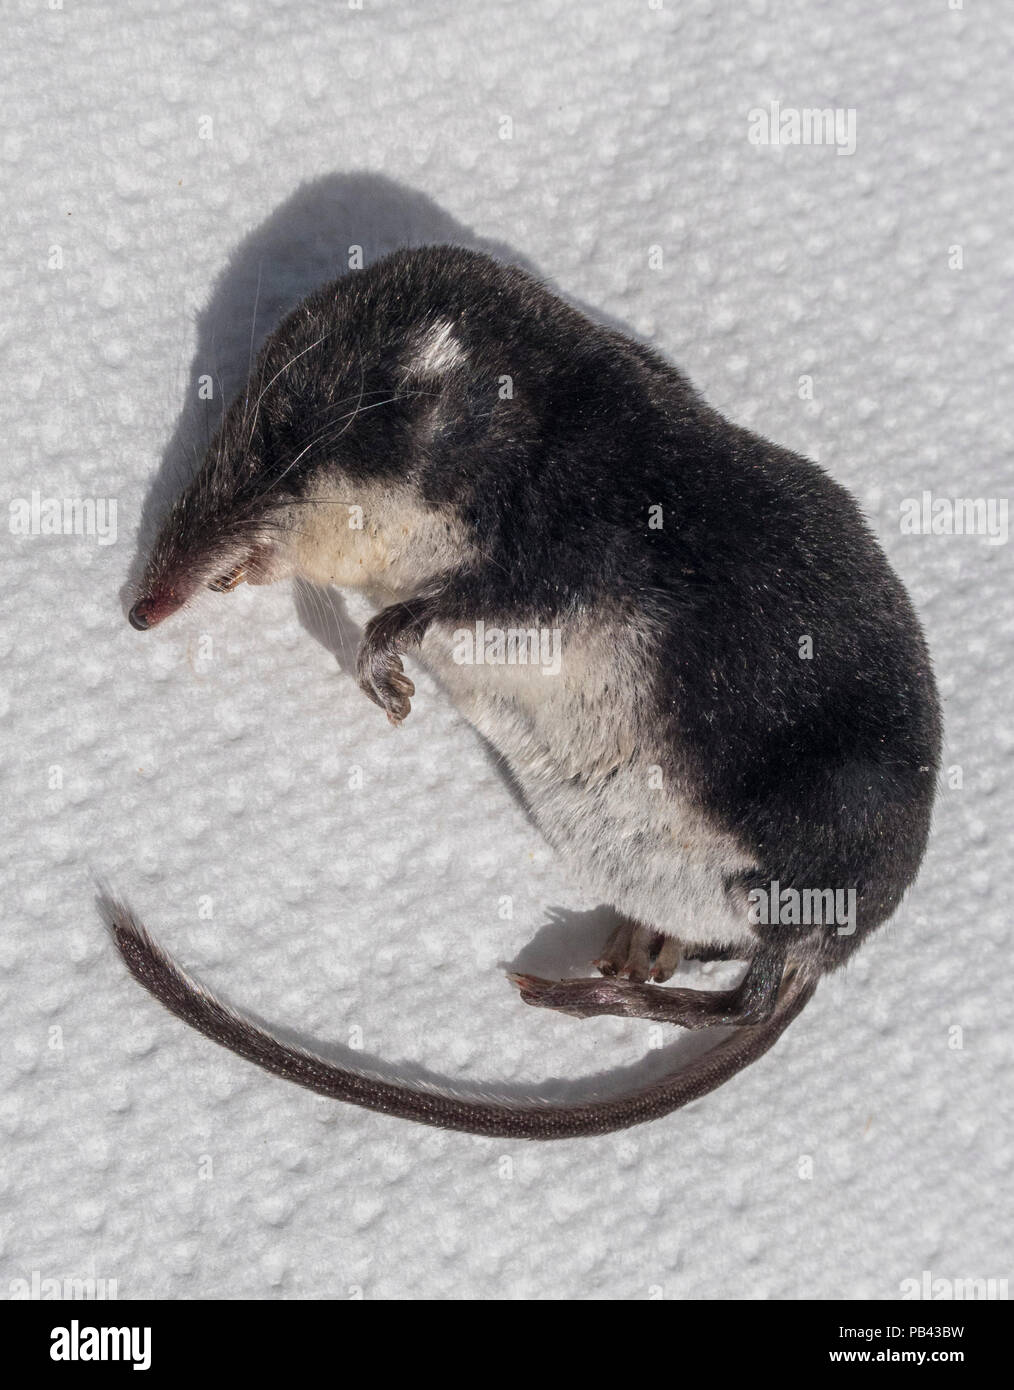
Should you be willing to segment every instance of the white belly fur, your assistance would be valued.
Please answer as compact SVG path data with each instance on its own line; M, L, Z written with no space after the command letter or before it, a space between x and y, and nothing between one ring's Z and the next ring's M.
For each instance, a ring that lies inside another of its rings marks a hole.
M743 906L736 906L724 891L725 876L754 865L732 836L713 826L678 788L663 781L644 716L638 713L637 692L645 685L638 658L645 646L631 631L562 623L562 660L559 674L547 675L538 665L459 664L453 659L454 629L444 623L431 626L420 653L464 714L505 759L546 839L571 861L582 883L620 912L642 924L684 940L715 945L757 944Z

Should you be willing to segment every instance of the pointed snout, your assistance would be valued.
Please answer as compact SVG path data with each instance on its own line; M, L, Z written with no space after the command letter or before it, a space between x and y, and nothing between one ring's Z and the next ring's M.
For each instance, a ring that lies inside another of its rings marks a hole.
M153 625L152 607L149 601L140 600L129 610L128 619L132 627L140 631L146 630Z
M167 591L159 590L147 594L136 601L129 611L128 619L132 627L139 631L149 630L177 611L183 604L185 597L177 589Z

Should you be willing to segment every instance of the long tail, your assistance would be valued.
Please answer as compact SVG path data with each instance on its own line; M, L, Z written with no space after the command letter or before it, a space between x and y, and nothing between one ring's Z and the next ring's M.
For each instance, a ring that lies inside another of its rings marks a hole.
M765 1023L742 1027L682 1070L625 1096L573 1104L472 1098L399 1084L338 1066L302 1048L282 1042L223 1003L189 976L159 945L126 906L105 896L100 904L119 951L133 976L172 1013L212 1040L270 1072L328 1097L415 1122L489 1137L546 1140L598 1135L657 1119L714 1090L765 1053L800 1012L814 992L817 982L786 973L776 1010Z

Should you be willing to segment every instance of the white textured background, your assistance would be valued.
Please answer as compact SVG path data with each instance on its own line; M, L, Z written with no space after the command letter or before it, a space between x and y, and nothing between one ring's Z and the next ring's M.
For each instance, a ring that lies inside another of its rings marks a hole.
M27 0L5 8L0 67L0 157L3 169L0 442L6 496L116 497L119 541L1 534L3 858L0 1297L20 1278L115 1278L120 1297L643 1298L894 1297L904 1277L1010 1274L1010 864L1014 727L1006 698L1012 633L1011 549L974 537L903 537L897 506L927 487L944 496L1005 496L1011 479L1010 8L1001 1L741 0L545 0L255 4L162 0L154 6ZM406 1073L573 1093L577 1080L662 1065L647 1024L570 1020L524 1008L501 976L504 963L581 968L602 937L604 918L543 846L473 734L424 675L410 722L396 733L354 688L287 587L214 597L145 638L127 627L121 605L145 498L192 438L180 415L205 371L231 389L244 373L259 275L258 338L293 299L342 267L348 249L447 239L498 246L580 301L657 343L726 414L820 461L859 496L923 615L946 704L946 767L960 766L962 786L943 786L923 876L896 918L754 1069L684 1113L622 1135L547 1146L512 1145L431 1131L321 1101L230 1057L161 1012L121 969L93 909L95 875L126 895L188 965L230 998L336 1051L348 1043ZM753 147L746 112L771 101L856 109L858 150Z

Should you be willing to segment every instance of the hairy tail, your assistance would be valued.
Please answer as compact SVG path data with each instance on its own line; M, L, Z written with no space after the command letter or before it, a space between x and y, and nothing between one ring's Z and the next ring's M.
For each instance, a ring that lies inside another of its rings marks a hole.
M742 1027L680 1071L626 1095L574 1104L464 1097L440 1090L404 1085L336 1065L300 1047L285 1043L223 1003L191 977L165 952L125 905L103 896L100 904L118 949L133 976L173 1014L214 1041L272 1073L325 1096L404 1119L488 1137L545 1140L600 1135L659 1118L712 1091L764 1054L803 1008L816 989L816 982L787 971L776 1009L765 1023Z

